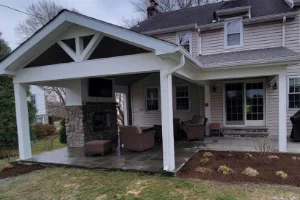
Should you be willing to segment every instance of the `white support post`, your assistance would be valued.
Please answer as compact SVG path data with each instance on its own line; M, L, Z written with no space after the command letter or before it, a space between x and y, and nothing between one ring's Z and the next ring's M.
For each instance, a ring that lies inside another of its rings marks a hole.
M17 82L14 86L15 101L16 111L17 127L18 135L19 155L21 160L23 160L28 159L32 157L31 146L30 132L29 123L28 109L27 100L27 96L26 85L22 84L17 84Z
M73 80L69 81L66 87L66 106L69 106L82 105L82 97L81 84L81 80L79 79L77 80Z
M170 75L168 70L161 70L160 73L161 104L162 126L163 148L163 158L164 170L171 172L175 170L175 155L174 144L173 123L173 115L172 82L172 75L171 73Z
M279 106L279 133L278 137L279 151L282 152L286 152L287 150L287 108L286 110L287 101L286 86L287 88L286 81L286 72L279 74L278 80L279 84L278 90Z
M127 101L128 103L127 97L128 99L128 93L123 93L123 107L124 121L124 125L127 126L128 124L128 108Z
M210 102L211 104L210 99L210 86L204 86L205 94L204 93L205 99L205 116L208 120L207 119L206 132L206 136L210 136L210 131L211 115L211 107Z

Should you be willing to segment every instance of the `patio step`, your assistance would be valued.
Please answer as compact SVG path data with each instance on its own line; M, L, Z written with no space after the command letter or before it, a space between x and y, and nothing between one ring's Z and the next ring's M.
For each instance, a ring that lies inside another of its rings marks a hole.
M269 135L268 128L264 127L252 127L250 128L246 127L242 127L244 128L238 127L233 128L229 127L231 128L224 128L223 136L241 137L267 137Z

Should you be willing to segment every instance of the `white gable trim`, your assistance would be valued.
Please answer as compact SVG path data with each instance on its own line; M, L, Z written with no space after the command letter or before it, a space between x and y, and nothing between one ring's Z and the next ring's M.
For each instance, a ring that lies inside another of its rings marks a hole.
M11 69L10 67L13 66L12 69L19 68L23 64L29 59L23 56L34 47L36 52L37 51L41 52L42 48L39 46L49 46L54 37L58 39L61 32L67 30L72 24L76 24L85 27L98 31L108 36L127 43L153 51L158 55L174 52L178 50L178 46L170 43L166 42L144 35L101 21L82 15L68 11L64 11L50 22L18 48L10 55L0 64L0 73L6 69ZM63 26L59 33L55 33L60 26ZM50 39L50 34L54 34L53 38ZM38 43L44 41L42 45Z
M18 70L14 78L14 83L30 83L61 80L74 79L89 77L95 77L131 74L152 72L156 72L162 69L169 70L175 67L173 63L166 59L163 59L153 53L143 53L145 54L140 54L125 56L115 57L102 59L90 60L79 63L70 63L51 65L40 67L36 67L26 68Z

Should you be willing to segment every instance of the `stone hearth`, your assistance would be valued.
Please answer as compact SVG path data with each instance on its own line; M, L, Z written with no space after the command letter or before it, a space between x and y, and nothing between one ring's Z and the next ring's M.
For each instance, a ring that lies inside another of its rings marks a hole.
M83 147L85 142L97 139L102 139L117 140L117 120L116 103L87 103L86 105L78 106L66 106L66 121L67 141L69 147ZM106 121L105 126L98 126L95 123L95 115L100 113L105 113Z

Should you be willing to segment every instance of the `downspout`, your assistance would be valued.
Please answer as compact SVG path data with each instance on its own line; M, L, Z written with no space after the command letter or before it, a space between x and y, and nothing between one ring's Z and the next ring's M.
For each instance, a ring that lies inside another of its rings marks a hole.
M167 76L172 74L182 68L185 64L185 57L183 53L181 53L180 61L179 65L177 65L174 69L170 70L167 74Z
M199 35L199 45L198 43L199 51L199 55L202 55L202 41L201 30L199 27L198 31Z
M286 16L283 17L282 33L282 46L285 47L286 45Z

